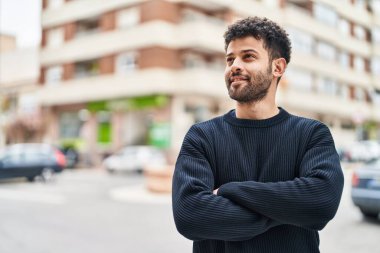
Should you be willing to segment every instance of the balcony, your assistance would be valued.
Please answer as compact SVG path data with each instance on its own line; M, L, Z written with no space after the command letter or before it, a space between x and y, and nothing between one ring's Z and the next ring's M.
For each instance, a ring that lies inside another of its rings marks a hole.
M105 75L89 77L85 77L80 79L66 81L54 86L46 86L40 89L36 95L42 105L57 105L92 101L109 99L157 94L189 94L211 97L227 98L227 94L224 82L224 77L221 71L202 69L194 69L175 71L164 69L149 69L132 72L128 76L122 75Z
M329 6L335 10L339 16L347 18L348 20L352 20L353 22L364 26L368 28L372 27L371 26L371 21L372 17L370 13L364 9L360 9L356 6L352 4L348 3L348 1L341 1L321 0L314 0L314 2L319 2Z
M174 25L170 23L162 21L152 21L127 30L117 30L95 34L88 35L84 37L74 39L66 43L59 48L55 49L45 48L41 53L41 65L52 65L70 62L82 61L124 51L153 46L159 46L173 48L194 48L211 52L224 52L224 42L222 36L225 28L223 25L211 24L199 21ZM197 36L194 36L194 31L197 31Z
M379 14L375 14L373 17L373 24L379 26L380 26L380 15Z
M367 117L375 120L377 115L379 114L380 109L374 106L367 103L343 99L338 97L321 94L305 92L302 93L298 91L290 89L280 89L278 95L277 99L280 105L286 108L301 109L312 113L316 113L335 116L341 118L347 118L351 119L355 114L359 113Z
M345 2L343 1L336 1L322 0L318 0L324 2L328 2L334 6L336 10L339 15L353 21L353 22L361 25L367 28L371 28L372 22L372 17L370 13L363 9L359 9L353 5Z
M57 9L48 9L43 11L42 16L42 27L45 28L57 26L67 23L73 22L79 20L88 18L99 15L117 8L125 7L136 4L142 2L138 0L109 0L105 1L101 0L82 0L80 1L73 1L65 3L63 6Z
M284 22L286 26L290 26L306 32L311 34L318 39L324 40L340 48L345 50L362 56L369 57L371 54L371 44L365 41L363 41L341 34L336 28L330 27L322 23L315 20L314 18L298 8L292 7L287 7L285 10Z
M379 90L380 90L380 76L378 75L373 77L374 83L374 87Z
M373 54L380 57L380 45L378 45L374 44L373 49Z
M316 73L318 75L329 77L329 78L346 83L351 83L361 87L367 88L371 87L372 82L371 79L371 75L365 72L360 72L349 69L342 68L337 62L332 62L319 58L314 55L310 55L296 52L293 52L291 66L294 66L298 68L304 69L310 72Z

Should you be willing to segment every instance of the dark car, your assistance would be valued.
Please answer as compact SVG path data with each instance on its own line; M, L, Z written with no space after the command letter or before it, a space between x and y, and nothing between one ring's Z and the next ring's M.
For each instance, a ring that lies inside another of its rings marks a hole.
M73 147L61 146L63 147L58 147L58 148L64 155L66 159L66 168L75 168L77 165L79 161L79 154L77 150Z
M64 154L56 148L47 144L35 143L37 144L16 144L8 146L0 152L0 178L26 177L30 181L34 180L36 176L40 176L45 180L50 179L54 173L62 171L66 165L66 160Z
M353 202L360 210L364 216L368 217L377 218L380 212L380 158L367 163L364 167L358 169L353 173L352 180L352 188L351 195Z

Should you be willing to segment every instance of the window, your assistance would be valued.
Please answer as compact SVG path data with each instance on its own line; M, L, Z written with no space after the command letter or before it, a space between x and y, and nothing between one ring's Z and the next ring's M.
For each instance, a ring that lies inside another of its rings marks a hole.
M350 25L348 21L344 19L340 19L339 22L339 30L342 34L346 35L350 35Z
M289 28L288 31L292 44L293 48L297 50L295 51L300 51L311 54L313 50L313 46L315 42L314 43L314 38L309 34L303 32L293 28Z
M182 21L185 22L201 21L205 21L210 23L219 24L224 24L224 20L220 18L214 16L210 16L202 12L187 8L185 9L183 9L182 16Z
M55 29L48 30L47 33L47 47L54 48L56 48L62 45L64 41L64 32L62 28L53 28Z
M369 0L356 0L356 5L359 9L366 10L367 10L367 1Z
M192 53L188 53L184 55L183 60L183 64L185 68L206 68L207 66L207 64L204 58L200 55Z
M362 102L366 100L366 94L364 90L362 88L356 87L355 89L354 96L355 94L355 98L357 101L361 101Z
M62 66L52 66L47 69L45 75L45 83L49 85L55 84L59 83L62 79L63 74L63 70Z
M63 5L64 4L64 0L48 0L48 8L55 9L56 9Z
M375 105L380 105L380 90L375 90L372 94L372 100Z
M28 151L23 154L23 162L30 164L36 164L34 163L40 164L41 162L42 161L52 159L50 155L41 153L39 151L35 150L30 150L32 151Z
M92 17L94 18L90 18L78 21L77 23L77 27L75 36L78 37L80 37L95 33L99 31L100 31L100 22L99 17Z
M225 62L224 58L219 58L215 57L209 62L209 66L211 69L218 70L224 70L226 65L225 66Z
M373 11L373 13L380 14L380 1L378 0L372 0L371 3L371 7Z
M355 25L354 29L354 33L356 38L361 40L365 40L366 38L366 33L365 29L361 26L357 25Z
M134 71L137 67L137 57L136 53L131 52L127 52L125 53L119 54L116 58L116 73L121 74L126 74Z
M350 98L350 93L349 88L348 86L344 84L341 84L337 86L337 95L341 98L347 100L351 99Z
M339 62L341 67L345 68L349 68L350 66L349 54L346 52L341 52L339 55Z
M183 10L182 16L182 20L185 22L189 22L198 20L202 20L206 19L205 14L201 13L203 12L195 11L196 10L186 8L186 9Z
M296 69L292 68L290 68L286 71L286 75L289 83L289 87L291 87L297 90L302 91L306 91L310 92L312 89L313 77L311 73L309 72Z
M11 151L7 153L2 157L2 162L5 164L10 165L15 164L19 164L23 159L22 153L20 152L13 152Z
M328 6L318 3L314 3L313 10L315 18L320 21L330 26L335 27L336 27L338 19L338 15L337 14L333 9L328 7Z
M80 135L80 131L82 123L79 118L78 113L79 112L64 112L59 115L59 134L60 138L78 138Z
M376 76L380 76L380 57L374 57L373 59L372 57L371 65L372 73Z
M318 78L317 81L317 89L319 93L321 93L329 95L336 95L337 93L337 83L334 81L330 79L326 78Z
M36 97L30 94L26 94L24 95L20 95L19 98L18 108L20 113L30 115L35 115L37 112L38 114L39 108L38 101Z
M75 63L75 69L74 74L75 78L80 78L92 76L99 74L99 64L97 60L87 60L89 61L84 61Z
M331 45L324 42L318 42L317 47L317 52L318 56L322 58L330 61L334 61L336 58L336 51L335 47Z
M139 8L135 7L134 8L130 8L122 10L117 13L116 21L117 23L117 27L121 29L133 27L137 25L140 21L140 12Z
M358 56L355 56L354 61L354 69L358 71L364 72L365 70L365 62L363 58Z
M372 42L378 44L379 46L380 42L380 27L374 27L372 30Z

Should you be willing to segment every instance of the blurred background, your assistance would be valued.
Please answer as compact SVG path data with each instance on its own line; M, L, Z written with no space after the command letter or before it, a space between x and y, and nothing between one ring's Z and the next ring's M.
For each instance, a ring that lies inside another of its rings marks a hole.
M380 210L380 123L380 0L146 0L0 0L0 178L7 178L0 182L1 215L7 215L8 221L0 226L0 252L65 252L74 242L81 246L71 252L191 252L191 244L175 231L170 208L170 180L175 160L184 136L191 125L221 115L234 107L226 91L223 74L225 65L223 33L228 25L241 18L255 15L268 17L282 25L289 34L292 42L292 60L279 84L277 103L291 113L319 120L330 126L347 180L341 207L336 218L322 233L321 252L379 252L380 224L378 217ZM37 182L29 184L17 178L22 178ZM52 208L57 215L51 215Z

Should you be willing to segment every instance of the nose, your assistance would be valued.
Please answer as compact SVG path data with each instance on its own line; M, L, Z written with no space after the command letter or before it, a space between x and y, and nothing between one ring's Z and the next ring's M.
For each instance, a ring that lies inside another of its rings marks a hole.
M233 62L233 64L231 66L231 72L234 73L241 72L242 70L242 66L241 62L237 57Z

